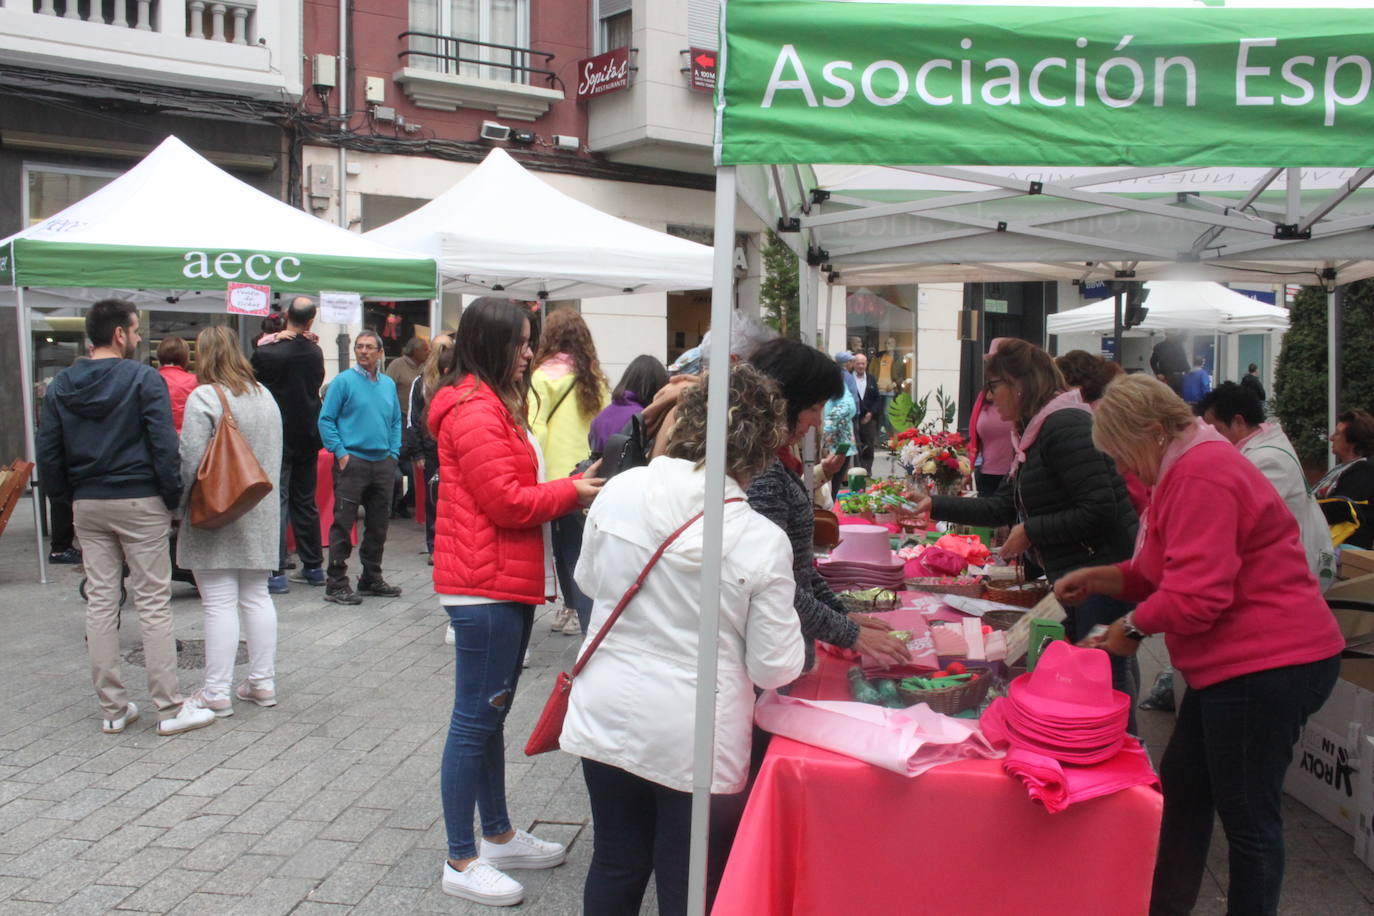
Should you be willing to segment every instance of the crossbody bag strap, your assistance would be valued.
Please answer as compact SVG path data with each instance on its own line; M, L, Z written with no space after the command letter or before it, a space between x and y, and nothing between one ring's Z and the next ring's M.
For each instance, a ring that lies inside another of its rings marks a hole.
M573 384L568 387L555 403L547 418L550 422L559 408L576 387L576 379Z
M1255 447L1255 451L1263 449L1267 449L1276 451L1287 456L1294 461L1298 468L1300 479L1304 480L1304 488L1308 495L1312 495L1313 491L1312 487L1306 485L1305 480L1305 473L1300 462L1295 454L1279 446L1267 445Z
M571 679L576 677L599 646L631 600L637 594L650 570L654 567L668 547L683 533L704 515L704 511L696 514L669 535L659 546L636 579L628 588L613 610L605 624L577 661L570 674ZM726 504L746 501L741 496L725 500Z

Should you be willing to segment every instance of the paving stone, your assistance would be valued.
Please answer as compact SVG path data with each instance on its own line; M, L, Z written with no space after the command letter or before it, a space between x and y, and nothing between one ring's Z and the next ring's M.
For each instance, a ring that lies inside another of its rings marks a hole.
M219 832L222 827L234 818L229 815L198 815L189 819L183 820L161 837L154 841L153 845L187 849L195 848Z
M127 824L142 813L137 809L114 805L107 805L88 814L64 829L60 835L70 838L97 841Z
M361 901L379 882L388 872L387 866L355 862L341 862L310 895L310 900L329 903L348 904L355 904Z
M54 805L52 801L18 797L0 807L0 852L6 851L3 847L3 837L11 831L45 815ZM20 784L25 789L29 788L26 784Z
M323 825L319 822L292 820L284 821L267 834L251 848L254 853L289 856L293 855L318 834Z
M169 868L151 880L141 885L121 903L121 907L125 908L164 912L171 909L196 890L207 878L206 874L179 868Z
M209 801L204 797L174 793L156 804L146 811L135 822L142 826L173 828L190 818L196 817ZM124 805L128 796L120 798L120 804Z
M125 826L105 837L83 853L83 858L99 861L117 862L134 852L143 848L166 832L163 828L134 825Z
M231 814L236 816L245 812L254 804L263 798L271 789L267 786L243 785L234 785L211 798L201 811L207 814Z
M152 809L173 796L187 785L189 781L160 778L149 778L127 792L117 802L122 805L135 808Z
M184 857L180 851L159 847L144 847L116 863L100 862L90 862L91 873L99 876L94 883L141 887L169 868L179 865ZM79 865L83 869L87 867L87 861L83 860Z
M241 897L199 892L190 895L183 900L174 908L168 912L167 916L219 916L229 911L240 902Z
M306 843L282 865L277 874L284 877L293 877L323 879L338 868L340 863L345 862L352 851L356 848L356 844L342 841L315 839Z
M412 913L416 911L416 904L425 893L417 888L378 885L361 901L353 911L354 916L393 916L397 913Z
M420 835L418 831L382 827L375 830L360 844L351 857L355 861L389 865L396 863L408 850L414 846Z
M60 833L72 826L73 821L44 817L34 817L15 826L0 836L0 852L21 855L29 851L50 837Z
M285 860L286 856L243 854L235 859L230 865L208 880L201 887L202 891L219 895L237 895L241 896L249 894L265 879L276 871Z
M292 810L289 806L262 801L254 804L242 814L236 817L225 826L225 831L259 834L266 834L292 815Z
M284 916L296 908L316 885L312 879L280 878L267 878L249 895L242 899L229 913L238 916Z
M363 841L389 814L388 810L353 807L344 811L331 823L323 828L319 834L320 838L351 841Z
M134 888L109 885L89 885L71 897L51 912L56 916L95 916L105 913L115 907L133 892Z
M248 775L250 771L232 769L221 766L210 770L186 786L179 790L179 794L198 796L217 796L231 788L241 781Z
M181 867L193 870L217 873L230 866L237 858L259 840L253 834L229 833L221 831L210 836L188 852L181 861Z
M351 907L344 905L316 902L308 900L298 905L292 912L293 916L328 916L328 914L345 914L351 912Z

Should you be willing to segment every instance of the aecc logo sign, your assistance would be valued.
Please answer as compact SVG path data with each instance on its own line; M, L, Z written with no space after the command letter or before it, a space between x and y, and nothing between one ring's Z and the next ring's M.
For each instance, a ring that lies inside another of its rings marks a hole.
M221 252L212 258L204 251L190 251L185 254L183 274L188 279L213 279L236 280L243 276L255 281L271 280L273 276L283 282L294 282L300 279L300 258L285 255L275 259L270 255L259 253L243 256L236 252Z

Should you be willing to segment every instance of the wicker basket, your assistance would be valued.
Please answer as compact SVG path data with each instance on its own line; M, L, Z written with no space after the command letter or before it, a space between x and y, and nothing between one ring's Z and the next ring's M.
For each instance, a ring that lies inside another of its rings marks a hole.
M929 690L907 690L897 683L897 690L903 701L909 705L925 703L936 712L947 715L953 715L966 710L977 708L983 702L994 679L990 667L968 665L967 671L978 675L977 680L963 681L949 687Z
M940 581L939 577L916 577L906 579L906 589L913 591L918 591L936 594L949 594L977 598L983 596L984 586L983 582L979 581L969 584L957 584Z
M1024 566L1017 565L1017 583L1008 587L988 585L983 596L994 602L1028 608L1032 608L1051 591L1048 583L1039 581L1027 583L1024 578Z
M894 610L900 606L900 599L894 591L891 598L886 601L878 601L872 598L863 598L850 591L838 592L838 596L848 612L853 613L870 613Z
M994 610L983 613L981 620L995 630L1008 630L1025 615L1026 611L1000 610Z

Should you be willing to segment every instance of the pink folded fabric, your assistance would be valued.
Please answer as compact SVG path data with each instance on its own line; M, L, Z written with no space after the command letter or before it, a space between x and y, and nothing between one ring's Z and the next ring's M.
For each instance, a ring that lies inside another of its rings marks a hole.
M915 776L941 764L974 757L995 758L1002 756L971 723L936 713L923 703L904 709L888 709L851 701L819 701L779 695L771 689L761 696L755 708L755 722L765 731L838 753L908 776Z
M1090 766L1078 766L1063 764L1049 757L1019 748L1010 749L1003 761L1004 770L1024 783L1031 799L1043 805L1051 813L1062 811L1071 805L1140 785L1150 786L1159 791L1159 781L1142 746L1134 737L1128 737L1121 751L1105 762Z

